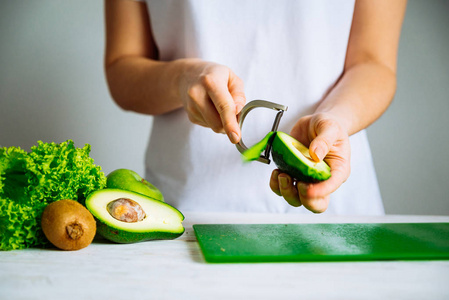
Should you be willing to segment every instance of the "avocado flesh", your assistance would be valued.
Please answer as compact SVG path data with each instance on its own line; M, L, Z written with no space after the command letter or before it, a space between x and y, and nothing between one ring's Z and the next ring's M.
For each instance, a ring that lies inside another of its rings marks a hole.
M184 231L182 223L184 217L182 213L175 208L167 204L135 192L117 189L104 189L91 193L86 200L86 206L97 221L97 233L107 239L119 243L134 243L148 240L165 239L173 239L182 235ZM126 222L115 219L108 211L107 206L110 202L121 198L130 199L138 203L144 211L146 216L142 221L134 222Z
M324 161L316 162L310 157L309 149L288 134L281 132L277 132L272 144L272 148L271 151L273 160L277 167L283 172L288 174L299 181L307 183L312 183L329 179L331 176L330 168Z

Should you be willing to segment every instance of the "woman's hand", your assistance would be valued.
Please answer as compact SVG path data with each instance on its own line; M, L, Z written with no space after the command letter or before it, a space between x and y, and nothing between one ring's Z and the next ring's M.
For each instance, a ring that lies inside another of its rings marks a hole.
M328 180L317 183L308 184L300 182L296 182L288 175L277 170L273 170L270 182L270 186L273 192L284 198L287 202L293 206L298 206L302 205L309 210L316 213L324 212L327 208L329 203L329 196L343 184L349 176L350 172L350 146L347 131L343 126L341 121L331 114L321 113L302 117L295 125L291 132L292 136L305 145L309 147L311 157L316 161L320 161L324 159L331 169L331 176Z
M243 81L234 74L232 70L225 66L196 59L183 59L178 62L183 65L181 74L179 78L179 86L180 98L191 122L195 124L210 128L215 132L220 133L226 133L232 143L236 143L241 139L241 134L237 119L237 115L243 107L245 103L245 98Z

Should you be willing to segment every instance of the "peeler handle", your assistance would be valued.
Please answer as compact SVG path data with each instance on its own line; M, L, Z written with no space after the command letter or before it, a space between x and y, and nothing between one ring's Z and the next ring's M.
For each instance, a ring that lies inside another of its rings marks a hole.
M244 120L247 114L252 110L256 108L261 107L272 109L278 111L278 113L273 124L272 131L276 132L279 125L280 119L284 111L288 110L288 107L277 103L271 102L264 100L253 100L245 105L242 109L238 116L240 129L242 130ZM258 161L263 163L270 164L269 156L269 152L271 147L269 144L266 149L264 154L259 157ZM237 148L240 153L242 153L249 148L243 143L243 136L236 145Z

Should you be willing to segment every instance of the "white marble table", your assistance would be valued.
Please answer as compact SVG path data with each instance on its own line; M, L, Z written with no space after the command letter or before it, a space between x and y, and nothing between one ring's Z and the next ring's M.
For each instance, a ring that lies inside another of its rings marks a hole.
M217 223L358 223L381 222L449 222L449 217L437 216L335 217L322 215L233 214L186 213L185 234L176 240L166 241L155 241L124 245L112 244L98 239L88 247L79 251L67 252L56 250L31 249L6 252L0 252L0 300L29 299L61 300L78 299L109 299L271 299L449 299L449 261L401 261L367 262L305 263L212 264L205 263L192 229L192 224Z

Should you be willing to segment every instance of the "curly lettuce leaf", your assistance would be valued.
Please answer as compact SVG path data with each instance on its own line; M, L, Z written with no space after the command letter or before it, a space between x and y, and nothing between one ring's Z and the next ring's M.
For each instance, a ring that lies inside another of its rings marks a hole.
M89 156L90 150L90 145L86 145L82 148L75 148L73 141L69 140L59 144L38 142L38 146L33 146L29 153L17 147L0 148L0 250L11 250L42 246L46 246L48 243L41 229L40 220L43 210L48 204L61 199L72 199L83 203L88 194L96 190L104 188L106 184L106 178L100 167L95 165L93 159Z

